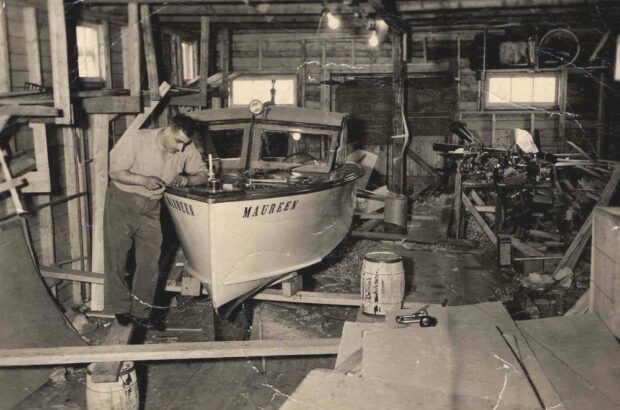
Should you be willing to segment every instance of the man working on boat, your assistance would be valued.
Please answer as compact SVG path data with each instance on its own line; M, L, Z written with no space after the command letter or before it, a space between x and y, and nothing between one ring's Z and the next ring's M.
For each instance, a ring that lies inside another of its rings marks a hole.
M176 115L170 126L159 129L143 129L123 136L110 152L109 174L111 179L106 195L105 214L105 237L104 241L105 257L104 299L106 312L115 314L120 325L134 324L151 327L151 310L158 282L162 234L160 219L160 203L166 186L192 186L206 183L208 178L207 168L192 140L195 124L192 119L184 115ZM135 270L130 291L125 278L129 253L133 246L135 254Z

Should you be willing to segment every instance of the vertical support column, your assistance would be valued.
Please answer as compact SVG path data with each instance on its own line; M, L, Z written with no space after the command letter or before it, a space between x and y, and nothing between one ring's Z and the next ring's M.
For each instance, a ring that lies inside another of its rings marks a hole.
M11 90L10 56L8 40L7 19L7 8L4 2L0 8L0 92L10 92Z
M404 122L403 124L406 76L406 66L403 62L402 37L401 33L394 32L391 34L392 44L393 80L394 103L393 118L393 135L402 135L404 132ZM406 140L403 138L394 138L391 143L392 151L392 156L389 188L393 192L402 194L406 192L406 163L405 148Z
M258 40L258 71L262 71L263 69L263 46L264 42L262 38Z
M152 99L156 98L159 94L159 83L158 68L155 48L154 43L153 30L150 13L150 7L147 5L140 5L140 20L142 25L143 43L145 55L149 90Z
M320 75L320 94L321 110L326 111L330 111L331 107L331 88L330 83L331 75L330 71L326 68L322 67Z
M298 72L298 88L297 86L298 93L297 98L299 107L306 107L306 89L307 67L306 63L307 59L307 42L304 38L301 42L301 65Z
M23 18L24 24L23 26L26 45L26 49L28 60L28 74L29 82L40 85L43 85L40 54L40 50L38 32L38 26L36 8L32 7L25 7L23 10Z
M604 140L604 117L605 109L604 111L605 93L605 84L606 76L604 71L601 71L599 78L598 102L597 111L597 135L596 148L597 156L601 158L602 152L602 148Z
M181 80L181 76L182 64L183 63L179 64L179 55L178 57L179 49L179 36L176 34L170 34L170 60L171 64L170 77L171 84L178 86L182 84Z
M566 120L567 93L567 85L568 87L567 77L568 77L566 69L562 69L560 79L561 92L560 97L560 113L558 125L559 127L559 136L561 143L560 152L564 152L566 144L565 126Z
M200 54L200 92L204 100L204 106L207 107L208 95L209 60L210 54L210 17L203 16L201 19Z
M128 26L125 28L121 28L123 71L123 77L124 87L130 91L131 96L141 96L141 74L140 65L141 61L140 56L141 51L140 42L139 13L137 4L128 4L127 8L128 18ZM134 115L126 115L126 123L127 127L132 123L135 117Z
M92 272L104 273L104 214L105 198L108 182L109 160L109 114L96 114L89 117L92 129L91 154L92 162L91 177L93 221L92 242ZM102 310L104 306L103 285L92 285L91 291L91 310L96 311Z
M40 244L41 244L41 252L40 259L43 264L48 265L53 264L55 260L54 237L54 224L51 207L48 206L38 211ZM35 158L37 167L37 171L41 172L47 170L48 182L49 187L49 161L47 153L47 140L46 125L38 123L30 123L29 126L32 130L35 152ZM48 203L52 197L48 194L41 194L36 196L36 202L39 204Z
M461 239L463 236L463 225L464 227L463 219L462 192L462 181L461 164L459 163L457 167L457 172L455 176L454 205L454 222L453 227L454 235L456 239Z
M222 107L228 107L229 105L228 101L229 93L229 81L230 59L230 30L227 28L223 28L220 32L219 38L220 48L220 64L222 72L222 83L220 91Z
M79 191L79 180L77 174L77 168L76 155L77 149L75 140L72 129L68 127L61 127L63 146L65 183L67 196L76 195ZM81 247L81 243L83 239L81 232L80 204L78 199L73 199L67 202L69 237L69 255L72 262L72 268L79 269L82 261L78 260L83 257L83 251ZM82 302L81 289L80 283L74 282L72 286L72 293L74 303L78 304Z
M70 99L69 76L69 66L67 44L67 33L63 0L47 0L50 37L50 41L52 64L54 103L55 107L62 110L63 116L55 119L57 124L72 124L72 111Z

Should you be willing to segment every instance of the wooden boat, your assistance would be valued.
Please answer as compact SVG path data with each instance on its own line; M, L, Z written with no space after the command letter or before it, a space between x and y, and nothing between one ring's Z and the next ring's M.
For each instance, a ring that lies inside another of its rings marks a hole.
M189 114L200 124L199 142L202 149L217 158L210 162L210 179L208 185L188 188L168 187L164 196L188 261L184 269L205 284L216 308L234 305L290 273L318 262L337 246L348 232L352 220L355 197L355 180L364 174L358 165L346 163L347 134L346 115L301 108L274 106L264 107L257 101L251 111L247 108L231 108L200 111Z

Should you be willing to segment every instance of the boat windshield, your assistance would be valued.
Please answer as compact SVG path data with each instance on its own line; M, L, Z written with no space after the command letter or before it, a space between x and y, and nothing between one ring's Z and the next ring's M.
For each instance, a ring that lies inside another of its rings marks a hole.
M254 133L254 141L258 143L254 150L254 157L253 167L260 169L287 169L293 167L302 170L321 172L329 172L333 158L333 154L336 142L337 131L269 125L258 126Z

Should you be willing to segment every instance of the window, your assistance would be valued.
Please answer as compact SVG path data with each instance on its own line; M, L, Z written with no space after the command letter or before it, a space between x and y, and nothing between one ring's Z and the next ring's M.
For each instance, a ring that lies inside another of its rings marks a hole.
M102 63L99 48L99 32L98 25L94 24L82 24L76 26L76 35L78 54L78 67L79 77L84 78L94 78L103 79Z
M207 130L207 136L204 140L204 144L205 152L208 153L214 154L215 157L223 159L241 158L244 132L244 129L223 129L219 130Z
M183 79L185 83L191 82L196 79L198 75L197 42L194 40L183 40L181 43L182 67L183 71Z
M559 82L557 73L488 73L486 80L485 108L492 109L519 109L542 108L558 108L558 86Z
M267 102L271 100L272 79L275 79L275 103L278 105L296 105L296 84L297 80L295 75L243 75L232 80L231 93L231 106L247 106L251 100L259 100L263 102Z
M285 162L293 164L312 164L323 165L327 164L331 140L331 136L326 134L314 134L302 132L290 131L282 131L264 130L261 135L260 160L267 162Z

